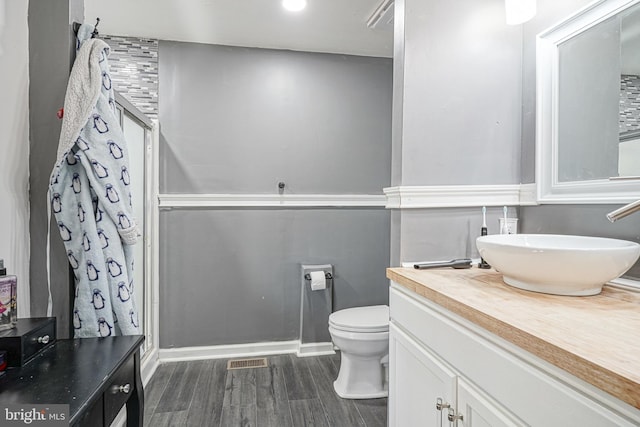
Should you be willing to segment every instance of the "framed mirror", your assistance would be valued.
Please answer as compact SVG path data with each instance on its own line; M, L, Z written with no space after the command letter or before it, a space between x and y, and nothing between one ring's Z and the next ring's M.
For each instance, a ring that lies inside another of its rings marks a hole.
M638 199L640 195L640 0L601 0L593 3L552 28L537 35L537 77L536 172L538 203L623 203Z

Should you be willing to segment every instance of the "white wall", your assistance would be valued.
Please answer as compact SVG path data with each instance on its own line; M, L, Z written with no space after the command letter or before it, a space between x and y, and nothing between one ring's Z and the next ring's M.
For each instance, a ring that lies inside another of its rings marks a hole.
M0 258L4 258L8 273L18 275L18 316L28 315L29 299L28 285L29 261L29 205L28 196L29 158L29 118L28 98L29 82L28 29L27 18L28 2L20 0L0 0L0 100L0 176Z

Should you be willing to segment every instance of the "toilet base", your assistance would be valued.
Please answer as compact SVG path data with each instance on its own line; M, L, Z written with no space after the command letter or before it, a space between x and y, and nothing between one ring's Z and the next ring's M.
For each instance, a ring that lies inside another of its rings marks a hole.
M355 394L345 393L340 391L337 385L337 381L334 381L334 390L338 396L344 399L365 399L384 398L388 397L388 390L383 390L379 392L375 393L365 393L361 394L359 393Z
M353 355L346 355L343 351L338 377L334 383L334 389L339 397L347 399L362 399L383 398L388 396L388 391L385 379L385 369L379 358L362 357Z

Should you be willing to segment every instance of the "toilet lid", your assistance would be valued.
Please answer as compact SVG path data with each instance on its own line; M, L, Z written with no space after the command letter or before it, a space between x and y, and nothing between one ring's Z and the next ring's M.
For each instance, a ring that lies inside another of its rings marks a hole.
M329 325L338 329L355 332L383 332L388 331L389 326L389 307L385 305L358 307L341 310L333 313L329 316Z

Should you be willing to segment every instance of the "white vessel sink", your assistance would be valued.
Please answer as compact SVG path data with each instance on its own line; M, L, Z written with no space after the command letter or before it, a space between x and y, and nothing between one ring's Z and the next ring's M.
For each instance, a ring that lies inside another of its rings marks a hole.
M493 267L502 274L504 282L515 287L531 291L559 295L586 296L600 293L604 284L624 274L640 258L640 245L634 242L616 239L565 235L521 234L479 236L476 242L480 255Z

